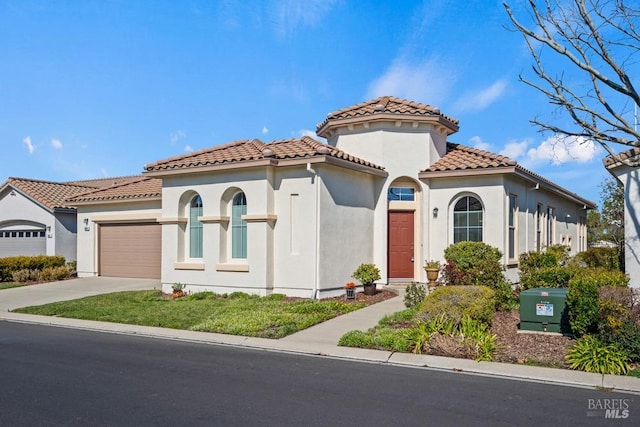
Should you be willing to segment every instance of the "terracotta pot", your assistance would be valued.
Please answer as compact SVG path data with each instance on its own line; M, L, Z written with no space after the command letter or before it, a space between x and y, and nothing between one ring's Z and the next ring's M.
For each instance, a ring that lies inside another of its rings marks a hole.
M372 284L364 284L363 286L365 295L375 295L376 293L376 284L374 283Z
M179 298L184 296L184 292L181 290L177 291L173 291L172 294L172 298L174 299Z
M429 269L425 268L426 273L427 275L427 279L431 282L433 282L437 280L439 273L439 269L435 268L431 269L430 267Z

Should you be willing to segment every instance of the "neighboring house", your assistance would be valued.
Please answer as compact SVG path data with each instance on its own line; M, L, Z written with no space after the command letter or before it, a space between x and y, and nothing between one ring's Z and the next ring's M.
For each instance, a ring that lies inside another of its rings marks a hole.
M99 179L59 183L32 179L10 177L0 187L0 257L27 255L55 255L64 256L67 261L76 260L76 232L77 226L76 209L66 202L67 198L101 187L112 185L114 181L125 180L130 177Z
M143 246L161 247L159 276L166 292L174 282L186 283L188 291L207 290L218 292L242 291L263 295L276 292L305 297L321 297L339 294L360 263L372 262L381 268L381 283L418 281L425 282L424 259L443 260L443 250L452 243L467 240L480 240L501 250L509 278L517 280L517 257L525 251L542 250L550 244L566 244L573 254L586 249L586 210L595 208L595 204L522 167L508 157L447 142L447 138L458 130L458 121L425 104L392 97L382 97L333 112L317 128L318 135L327 139L326 144L307 137L264 143L258 140L243 140L147 164L143 174L148 179L115 188L89 193L68 201L78 208L78 228L87 227L78 235L79 275L112 274L119 268L112 253L123 253L149 230L161 230L161 236ZM150 190L142 191L137 186L161 186L161 194ZM114 237L110 228L120 223L120 237ZM137 247L125 259L143 250Z
M640 148L634 148L620 153L615 156L608 156L603 161L605 168L616 178L623 184L625 197L624 229L625 261L625 272L629 275L631 287L640 287L640 171L637 164L640 160Z

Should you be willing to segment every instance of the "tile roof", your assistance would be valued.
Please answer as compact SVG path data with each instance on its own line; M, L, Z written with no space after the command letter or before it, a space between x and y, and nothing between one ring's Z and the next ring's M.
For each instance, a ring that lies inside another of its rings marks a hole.
M94 188L103 188L122 183L127 181L131 181L139 179L142 175L134 175L132 176L125 176L115 177L99 178L84 180L71 181L63 182L66 184L79 185L88 186Z
M421 116L437 116L442 117L453 123L454 125L458 125L459 121L440 112L439 108L417 102L390 96L383 96L329 113L324 121L316 126L318 130L325 126L330 121L357 117L372 116L378 114L391 114Z
M521 166L514 160L508 157L487 151L452 143L447 143L447 153L428 168L421 172L421 177L428 177L430 173L463 171L473 175L474 171L509 168L531 178L536 182L540 182L559 192L580 202L586 205L590 208L595 208L595 203L576 194L548 180L540 175Z
M51 210L58 208L73 208L64 201L70 197L95 189L86 185L82 185L54 182L32 179L10 177L0 188L10 186L21 192L47 208Z
M160 179L139 176L132 177L112 186L89 191L69 198L67 202L71 204L75 204L91 202L97 202L131 200L160 200L162 191L162 180Z
M635 147L628 150L623 151L614 156L608 156L603 159L603 163L605 168L609 169L615 166L627 163L634 165L636 164L640 155L640 147Z
M486 168L515 166L517 162L505 156L482 150L451 143L447 143L447 153L423 172L447 171L477 169L482 169Z
M352 156L341 150L306 136L301 138L282 140L265 143L257 139L236 141L225 145L210 148L158 161L144 166L147 172L195 168L227 164L241 164L248 161L274 159L274 160L301 159L324 156L342 159L360 165L382 170L384 168L362 159Z

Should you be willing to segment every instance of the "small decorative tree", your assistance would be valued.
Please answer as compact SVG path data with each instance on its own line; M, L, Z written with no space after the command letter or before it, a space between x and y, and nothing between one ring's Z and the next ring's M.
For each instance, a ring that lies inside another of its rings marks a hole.
M381 278L380 274L380 270L374 264L368 263L362 263L356 270L353 274L352 277L359 281L363 286L365 295L374 295L376 292L376 286L375 281Z

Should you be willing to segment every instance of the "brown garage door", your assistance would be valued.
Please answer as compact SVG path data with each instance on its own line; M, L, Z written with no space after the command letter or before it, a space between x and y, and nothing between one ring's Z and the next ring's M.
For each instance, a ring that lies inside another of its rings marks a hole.
M138 223L134 224L104 224L100 226L99 235L99 275L115 277L153 278L160 278L161 264L161 225L156 223L145 224Z

